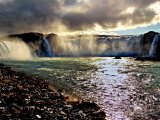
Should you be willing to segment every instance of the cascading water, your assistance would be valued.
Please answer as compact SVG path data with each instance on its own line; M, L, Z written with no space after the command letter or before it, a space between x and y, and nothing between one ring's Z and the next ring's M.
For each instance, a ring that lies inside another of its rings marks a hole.
M157 51L158 45L160 41L160 34L156 35L155 36L152 43L149 53L149 57L156 57L157 55Z
M44 43L43 43L45 51L45 57L52 57L53 55L52 49L47 39L44 39Z
M0 56L2 57L8 54L9 52L9 50L7 46L4 41L1 41L0 44Z
M77 39L77 37L65 38L63 37L58 39L58 40L46 38L41 39L39 43L35 43L31 44L25 43L23 41L19 40L19 42L15 42L15 40L6 40L0 41L0 58L8 56L8 54L11 56L10 52L16 51L16 53L11 55L13 56L17 55L17 51L20 52L21 50L21 56L23 55L22 50L23 52L24 47L21 46L28 46L31 51L33 56L42 57L64 56L112 56L114 57L117 56L124 57L122 56L128 57L137 56L140 54L139 50L141 46L139 45L140 43L141 36L121 37L117 37L105 38L105 40L104 41L102 37L99 38L91 36L84 36ZM149 55L153 54L153 51L156 51L154 47L152 47L152 49ZM18 46L23 48L19 50ZM24 54L26 53L24 50Z
M31 59L32 57L32 56L31 52L29 48L25 43L21 41L16 41L16 39L13 43L13 41L3 40L5 41L0 41L0 59L9 59L18 60L22 60Z

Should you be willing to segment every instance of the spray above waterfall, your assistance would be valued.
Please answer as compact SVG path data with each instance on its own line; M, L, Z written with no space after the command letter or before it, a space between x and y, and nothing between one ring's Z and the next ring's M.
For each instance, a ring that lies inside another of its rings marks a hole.
M84 57L82 56L93 57L99 56L106 57L113 57L117 56L124 57L130 57L145 56L149 55L149 57L157 57L159 49L160 39L159 41L160 35L159 34L153 32L147 33L148 38L146 35L132 36L116 36L94 35L85 35L59 36L55 34L50 34L44 35L40 33L28 33L12 35L9 36L9 39L1 39L0 44L0 58L3 59L26 59L34 57L61 57L65 56L68 57L72 56L77 57Z
M98 36L94 35L90 36L91 35L67 36L58 36L52 35L55 36L44 40L45 46L45 55L49 57L53 56L110 56L114 57L115 56L134 57L139 56L148 49L149 51L149 56L156 56L156 52L158 48L159 40L159 35L155 35L158 33L150 32L145 34L147 34L147 35L148 36L152 35L153 37L154 38L148 37L151 39L147 39L149 38L143 36L146 36L146 35L133 36ZM144 47L145 47L145 51L140 50ZM146 39L148 40L143 40L144 38L148 38ZM143 45L142 42L142 41L144 41ZM152 46L151 48L149 47ZM54 54L53 52L54 50Z
M89 35L91 36L87 35L89 36L81 36L65 37L58 37L58 39L57 40L53 39L55 46L54 44L53 50L56 56L95 56L99 54L101 54L106 51L106 50L108 47L108 45L106 44L99 43L96 38L96 37Z

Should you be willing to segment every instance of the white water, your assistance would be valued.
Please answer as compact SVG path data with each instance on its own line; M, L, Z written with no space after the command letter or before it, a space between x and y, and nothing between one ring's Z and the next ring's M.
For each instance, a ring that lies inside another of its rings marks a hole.
M156 53L157 55L156 51L158 46L158 43L160 39L160 35L159 34L155 36L152 43L149 53L149 57L156 57Z
M0 59L16 60L22 60L31 59L32 57L32 55L29 48L24 42L16 40L14 41L3 40L5 41L0 41Z
M47 39L44 39L44 45L46 53L45 54L46 57L52 57L53 55L51 47Z
M101 40L98 38L91 36L87 36L89 37L82 36L84 37L70 39L68 38L60 38L57 40L49 41L45 37L42 43L42 44L38 45L33 43L29 44L29 45L32 50L32 54L42 57L64 56L134 56L138 54L139 52L139 48L140 36L134 36L130 38L114 38ZM16 53L20 51L21 52L20 54L22 55L18 55L23 57L27 56L25 54L30 52L27 51L30 51L27 45L22 41L16 41L11 39L3 42L2 40L0 45L1 47L1 55L4 58L8 57L8 53L9 54L14 51L16 51ZM13 58L14 54L13 53L11 58L15 59ZM17 57L17 53L16 55L15 53L15 57ZM12 50L8 50L11 48L12 48ZM24 56L23 56L23 52L24 52Z

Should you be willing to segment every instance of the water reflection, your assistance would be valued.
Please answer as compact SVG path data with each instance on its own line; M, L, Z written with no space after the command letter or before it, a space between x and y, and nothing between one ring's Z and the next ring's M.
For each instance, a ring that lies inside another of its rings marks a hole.
M93 63L96 64L98 66L98 70L94 76L88 81L88 84L96 86L94 87L96 88L91 91L88 91L89 97L100 105L106 113L109 120L117 120L121 119L126 120L130 120L129 116L132 114L132 110L133 106L130 101L130 94L134 92L133 91L134 88L128 79L129 79L129 75L124 72L125 71L127 70L127 65L130 64L131 64L129 60L124 58L123 58L119 60L111 58L104 58L103 60Z

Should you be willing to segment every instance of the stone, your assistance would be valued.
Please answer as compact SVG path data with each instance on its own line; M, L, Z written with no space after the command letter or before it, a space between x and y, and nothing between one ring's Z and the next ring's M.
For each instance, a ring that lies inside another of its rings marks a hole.
M60 90L56 91L52 86L52 91L50 85L50 84L43 80L44 79L34 78L29 76L24 73L15 71L11 69L5 68L5 65L4 67L0 67L0 73L1 71L0 77L8 78L0 81L4 84L0 87L0 102L1 106L0 107L0 111L1 113L0 118L7 119L21 119L25 120L30 119L67 119L71 120L78 119L86 119L91 118L97 119L102 118L102 120L104 120L105 116L104 114L99 113L100 108L97 104L88 102L80 101L79 100L74 98L75 97L70 98L66 97L65 92L62 91L64 90ZM73 104L70 103L69 99L75 102ZM16 76L18 77L13 77ZM10 82L5 82L8 81Z
M39 115L37 115L35 116L39 119L43 118Z

